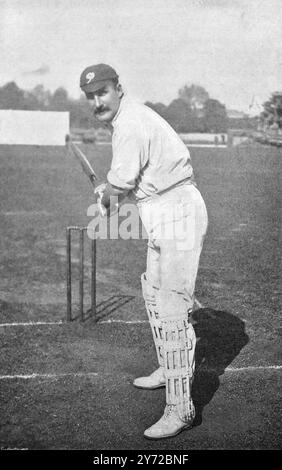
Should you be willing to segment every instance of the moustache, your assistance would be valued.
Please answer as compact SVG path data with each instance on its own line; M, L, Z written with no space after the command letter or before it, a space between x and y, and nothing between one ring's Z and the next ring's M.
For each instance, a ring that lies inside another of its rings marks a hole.
M110 110L106 107L98 107L100 108L96 108L94 112L94 115L100 115L98 114L105 112L103 111L107 111Z

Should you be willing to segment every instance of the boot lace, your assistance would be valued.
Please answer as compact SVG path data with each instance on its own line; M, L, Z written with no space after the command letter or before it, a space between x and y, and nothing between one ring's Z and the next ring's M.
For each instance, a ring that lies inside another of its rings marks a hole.
M172 405L166 405L164 412L164 417L167 418L173 413L175 407Z

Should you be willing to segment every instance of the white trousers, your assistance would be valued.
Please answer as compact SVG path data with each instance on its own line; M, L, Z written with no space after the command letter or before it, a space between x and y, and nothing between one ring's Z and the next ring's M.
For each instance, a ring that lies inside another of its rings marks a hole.
M177 315L169 301L169 293L173 291L183 294L188 301L188 308L193 308L194 292L200 256L208 223L206 207L203 199L198 189L193 184L183 184L161 195L157 195L147 201L138 204L141 219L148 235L148 246L146 276L148 283L160 289L164 297L167 292L168 298L163 298L164 312L160 312L160 316L173 317L177 319Z

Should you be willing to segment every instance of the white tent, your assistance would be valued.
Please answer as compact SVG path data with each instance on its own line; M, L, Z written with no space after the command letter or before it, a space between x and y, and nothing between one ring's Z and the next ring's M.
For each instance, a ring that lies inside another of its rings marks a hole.
M66 134L69 134L69 112L30 111L18 110L0 110L0 144L31 145L65 145L65 138Z

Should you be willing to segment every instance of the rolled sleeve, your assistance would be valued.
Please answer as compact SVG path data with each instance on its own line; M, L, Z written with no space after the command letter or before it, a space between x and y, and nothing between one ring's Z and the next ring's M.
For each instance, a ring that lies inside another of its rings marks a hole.
M128 191L132 190L136 186L136 182L142 169L143 163L143 157L142 138L138 132L136 132L136 127L128 126L127 132L118 133L118 132L113 135L112 147L113 151L113 157L110 170L107 175L107 180L113 185Z

